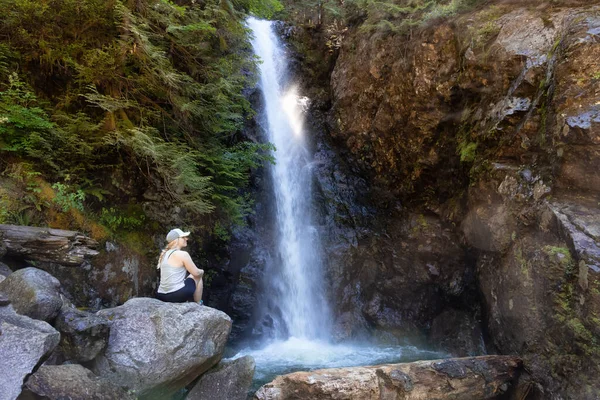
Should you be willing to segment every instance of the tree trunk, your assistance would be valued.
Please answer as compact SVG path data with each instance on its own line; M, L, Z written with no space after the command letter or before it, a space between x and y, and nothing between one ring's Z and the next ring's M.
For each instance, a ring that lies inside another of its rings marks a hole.
M311 372L298 372L278 377L258 390L255 395L256 400L328 399L399 400L436 400L451 399L455 400L496 399L503 395L520 374L522 363L518 357L510 356L483 356L479 357L458 358L387 365L316 370Z
M79 232L55 229L0 224L0 247L5 247L7 256L22 258L29 261L38 261L51 262L66 266L78 266L99 253L95 250L99 244L94 240L79 233Z

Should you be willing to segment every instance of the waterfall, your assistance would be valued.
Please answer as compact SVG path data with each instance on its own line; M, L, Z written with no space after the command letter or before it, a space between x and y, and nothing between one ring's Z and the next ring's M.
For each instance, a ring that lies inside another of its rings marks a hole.
M253 33L252 44L255 54L261 59L259 84L264 100L264 112L258 119L276 149L274 155L276 162L270 169L273 189L273 216L277 238L272 242L270 229L264 243L270 250L260 259L265 261L265 277L259 297L260 306L257 315L256 333L263 338L268 337L276 340L263 341L241 348L234 358L250 354L257 363L252 391L276 377L294 371L364 365L376 365L394 362L442 358L442 354L399 345L379 346L360 342L332 343L330 339L332 317L326 300L321 243L313 218L311 154L308 139L302 124L303 101L289 81L286 54L274 31L272 22L248 18L248 26Z
M278 238L274 256L274 265L267 269L264 296L270 297L270 302L280 309L272 314L279 316L275 324L276 335L280 338L327 339L329 335L330 315L324 292L320 239L311 214L312 204L311 183L312 179L311 156L302 123L302 111L303 101L287 81L287 62L286 55L273 29L272 22L249 18L248 25L253 34L252 44L255 54L261 58L259 85L265 101L264 127L269 141L275 145L275 165L271 166Z

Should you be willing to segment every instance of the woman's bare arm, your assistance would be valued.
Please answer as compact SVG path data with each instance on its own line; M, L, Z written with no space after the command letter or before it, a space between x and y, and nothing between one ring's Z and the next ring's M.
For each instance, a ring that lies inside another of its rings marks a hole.
M177 255L179 256L178 258L182 261L184 266L189 273L194 277L197 278L202 278L204 273L204 271L196 267L196 266L188 252L183 251L179 251Z

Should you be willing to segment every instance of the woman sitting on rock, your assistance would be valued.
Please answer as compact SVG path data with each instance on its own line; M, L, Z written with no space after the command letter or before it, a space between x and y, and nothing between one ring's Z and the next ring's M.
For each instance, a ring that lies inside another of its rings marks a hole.
M168 244L162 251L158 262L157 269L160 269L160 284L156 296L161 301L178 303L192 301L202 304L203 283L202 279L204 271L196 267L189 254L181 249L187 246L187 242L190 232L184 232L180 229L173 229L167 234L166 239ZM190 275L186 277L188 271Z

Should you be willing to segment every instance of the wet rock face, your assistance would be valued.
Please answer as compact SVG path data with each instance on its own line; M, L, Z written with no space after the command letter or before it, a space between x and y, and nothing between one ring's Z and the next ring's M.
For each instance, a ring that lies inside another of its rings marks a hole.
M581 15L577 18L572 19L567 27L565 39L561 43L561 50L564 55L557 64L555 72L556 87L553 102L556 112L556 119L554 127L554 137L560 144L556 151L562 159L556 186L569 192L573 190L591 192L597 195L600 191L600 178L597 173L600 166L600 105L598 101L600 81L598 73L600 66L599 58L600 48L597 38L600 27L600 17L593 15Z
M433 348L458 357L462 357L478 355L487 353L482 335L482 328L480 323L480 319L474 319L472 315L462 310L447 309L433 319L431 326L431 330L429 340Z
M492 343L500 352L521 355L540 398L564 395L575 398L591 399L600 389L592 379L599 367L596 356L598 351L593 338L600 328L593 316L600 310L598 286L597 256L599 244L596 232L598 228L597 216L600 211L596 202L583 193L572 196L558 195L547 200L540 178L525 168L496 165L488 177L470 190L469 201L471 210L485 210L476 219L467 214L461 226L468 244L481 252L477 261L477 274L487 319L487 326ZM490 246L494 241L495 235L488 235L485 242L472 233L477 229L487 232L500 232L509 224L512 230L501 242L502 246ZM504 209L503 219L494 218L489 210Z
M436 217L414 214L407 217L399 216L389 221L387 225L372 235L362 237L340 257L329 257L332 268L333 298L336 302L334 308L340 312L336 335L340 339L361 335L360 329L365 326L372 330L385 331L399 338L414 335L430 326L432 319L453 300L459 299L469 284L471 279L464 252L458 243L458 237Z
M358 32L346 39L331 78L333 95L332 134L346 146L354 156L354 162L370 173L375 184L403 198L419 198L432 205L443 203L450 197L459 196L469 182L468 172L479 173L486 162L507 159L528 162L539 160L558 150L565 162L561 165L563 186L597 187L592 171L596 168L597 148L588 146L596 140L598 127L597 80L590 71L597 71L598 65L593 37L597 22L592 9L528 10L513 6L499 5L482 9L423 30L414 38L377 36ZM571 138L572 145L552 146L552 138L562 135L561 143ZM549 148L549 153L539 152L540 148Z
M442 320L453 320L449 306L465 287L465 277L476 274L492 346L504 353L522 353L541 397L595 398L600 389L589 377L598 375L594 336L598 334L598 247L599 140L600 52L598 6L525 9L516 4L494 4L422 29L411 37L372 35L357 29L348 33L331 77L332 109L328 120L332 136L349 154L348 163L372 184L369 213L372 223L361 224L352 219L335 222L337 227L350 226L360 233L336 236L345 246L330 265L335 296L342 311L337 321L341 337L351 336L363 328L413 325L431 328L430 335L442 341L453 333L444 332ZM415 215L425 215L432 227L410 236ZM464 253L474 258L476 269L467 268ZM466 347L458 343L447 343L454 348ZM434 260L444 260L442 269ZM466 339L468 332L455 333Z

